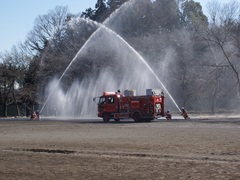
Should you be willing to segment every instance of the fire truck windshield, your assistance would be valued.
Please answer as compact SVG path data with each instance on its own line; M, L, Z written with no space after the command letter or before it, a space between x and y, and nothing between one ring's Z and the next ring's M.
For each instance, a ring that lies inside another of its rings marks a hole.
M108 96L108 104L114 104L114 97L110 96L109 98Z
M103 104L106 103L106 99L103 95L101 98L100 96L99 103L99 104Z

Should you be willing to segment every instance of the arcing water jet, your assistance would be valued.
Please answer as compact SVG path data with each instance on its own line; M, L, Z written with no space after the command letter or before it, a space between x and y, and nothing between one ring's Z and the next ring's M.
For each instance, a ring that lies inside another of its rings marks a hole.
M162 82L157 76L154 72L153 70L138 52L130 45L119 35L106 26L104 25L110 20L108 19L107 19L104 24L99 24L95 22L91 21L91 23L96 23L99 27L89 38L75 56L65 70L61 76L55 83L50 92L40 112L42 112L46 105L49 101L50 99L56 91L57 86L59 90L59 83L72 65L81 55L84 51L84 50L88 48L89 44L102 32L102 34L108 32L108 37L110 34L112 38L117 39L118 44L120 40L120 44L124 45L126 48L132 52L129 53L134 54L135 58L139 60L140 58L140 64L142 63L148 70L160 84L163 88L166 93L167 93L174 104L180 112L182 112L181 111L177 104L167 89ZM126 82L122 81L123 82L119 85L112 82L116 82L115 81L114 77L113 80L109 82L114 84L116 85L107 85L118 90L119 86L124 86L122 85ZM95 87L91 85L91 88L98 93L102 91L103 87L97 89L98 86L95 83ZM82 84L87 83L85 82L80 84L77 88L78 89L84 89L84 92L88 92L87 88L84 88ZM86 95L82 95L85 97L80 99L82 100L77 99L77 103L81 103L83 102ZM101 79L101 81L106 81L107 77L109 81L111 74L110 76L102 75L106 79ZM131 82L125 83L129 85L128 86L127 88L130 88L128 87L134 84L134 83L130 81ZM76 98L69 98L69 95L67 99L71 99L71 101L76 101ZM81 113L80 116L84 115L88 115L85 113ZM66 103L66 98L64 101L59 104ZM74 92L74 94L78 94L79 97L79 92ZM83 112L83 106L80 111ZM140 74L143 73L140 69ZM64 107L63 109L59 111L65 110L65 108ZM148 85L146 82L144 86ZM93 108L87 108L88 109L86 110L91 109ZM143 83L140 85L143 86ZM60 95L63 96L63 93ZM135 73L139 73L139 72L135 72ZM107 87L105 84L105 88ZM95 95L94 93L92 97ZM120 7L121 8L124 6ZM110 16L113 17L115 16ZM95 80L90 80L93 81Z

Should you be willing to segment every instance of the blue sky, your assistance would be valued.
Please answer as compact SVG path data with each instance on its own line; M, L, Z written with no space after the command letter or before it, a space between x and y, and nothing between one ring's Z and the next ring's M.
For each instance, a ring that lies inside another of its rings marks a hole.
M13 45L17 45L19 42L23 42L26 38L27 34L33 27L34 21L38 15L42 15L46 14L57 6L68 6L70 13L74 13L73 14L81 12L90 7L94 9L96 4L97 0L0 0L0 9L1 7L0 14L1 19L0 38L0 52L4 52L5 50L10 51Z
M13 45L17 45L20 42L24 42L29 31L32 30L34 21L38 15L42 15L46 14L57 6L68 6L70 13L75 14L81 12L90 7L94 9L96 4L97 0L0 0L0 8L1 6L0 14L1 19L0 38L0 52L4 52L5 50L10 51ZM212 1L210 0L194 0L201 3L204 8L206 2ZM229 2L229 0L223 0L220 2Z

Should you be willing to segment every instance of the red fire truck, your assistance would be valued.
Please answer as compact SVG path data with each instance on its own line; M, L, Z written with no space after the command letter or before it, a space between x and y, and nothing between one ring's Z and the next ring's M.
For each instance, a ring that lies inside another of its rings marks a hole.
M149 122L154 119L165 115L164 110L164 93L158 90L147 89L146 95L136 96L133 90L126 90L122 95L120 91L116 92L103 92L102 96L92 99L97 103L98 107L98 117L102 117L104 122L109 122L111 118L116 121L120 121L120 119L127 119L132 118L136 122Z

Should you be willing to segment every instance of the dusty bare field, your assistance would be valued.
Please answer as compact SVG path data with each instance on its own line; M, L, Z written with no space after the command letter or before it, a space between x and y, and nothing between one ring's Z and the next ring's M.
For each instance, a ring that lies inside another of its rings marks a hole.
M236 118L232 119L226 119L225 118L209 120L199 119L184 121L186 120L175 120L171 121L159 120L149 123L132 123L132 121L105 124L100 120L71 120L59 121L49 120L33 121L21 119L7 120L0 120L0 179L92 179L147 179L151 180L156 179L214 179L218 180L223 179L240 179L240 119Z

